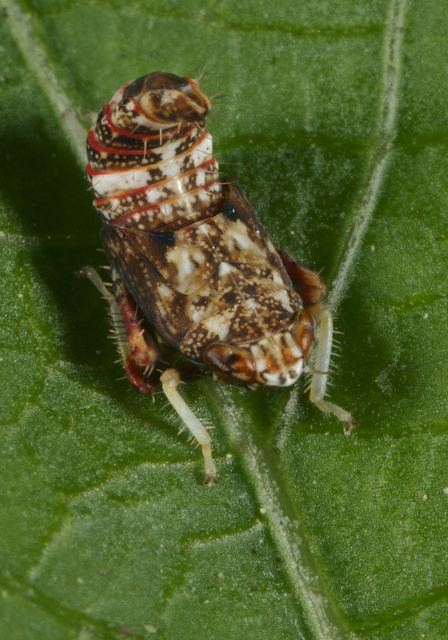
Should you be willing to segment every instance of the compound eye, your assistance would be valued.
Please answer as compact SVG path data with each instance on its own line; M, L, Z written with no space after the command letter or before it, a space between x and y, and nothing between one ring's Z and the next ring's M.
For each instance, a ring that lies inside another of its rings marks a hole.
M217 375L228 380L231 380L245 384L249 384L255 380L256 372L255 363L249 350L222 343L214 343L207 348L204 355L204 361Z

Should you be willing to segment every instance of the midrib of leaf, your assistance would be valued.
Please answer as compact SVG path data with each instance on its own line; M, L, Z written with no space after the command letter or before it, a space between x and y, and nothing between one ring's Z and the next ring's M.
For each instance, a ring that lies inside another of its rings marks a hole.
M57 75L56 69L39 32L39 26L33 18L23 10L19 2L12 0L3 0L3 5L8 16L12 34L16 38L18 46L24 58L26 64L32 72L41 90L48 100L79 164L83 168L86 162L85 145L86 130L78 120L71 102L62 87Z
M290 498L286 480L282 477L273 457L269 455L249 436L242 436L244 429L229 393L222 389L224 412L227 417L223 424L233 448L239 452L240 458L260 503L265 511L266 521L272 538L280 554L295 596L303 612L307 624L316 639L323 640L334 639L350 636L353 640L356 636L350 630L350 623L344 616L335 602L316 559L310 550L306 535L300 524L300 514ZM391 0L389 7L383 43L383 83L379 100L378 125L367 161L364 179L350 217L351 224L339 257L337 273L333 280L329 301L329 305L334 312L340 303L347 288L366 233L379 198L396 135L396 128L401 70L401 56L407 0ZM295 388L285 408L289 416L288 408L291 403L295 407L294 394L299 392Z
M219 405L223 416L222 425L227 434L231 446L237 455L253 488L272 539L281 559L295 598L301 609L306 624L316 640L336 640L343 637L347 625L337 606L331 601L332 595L324 583L321 573L311 552L298 510L290 496L285 479L282 475L273 457L264 449L258 445L250 433L250 425L236 407L229 389L221 385L216 393L221 396Z
M222 423L232 447L236 451L263 510L264 518L283 564L295 597L302 611L306 625L316 640L335 640L344 637L356 638L349 630L349 624L334 602L332 595L310 550L306 535L302 528L296 507L290 498L286 480L281 475L273 459L259 446L241 422L241 417L229 391L223 387L216 394L221 396L224 419ZM351 224L338 261L339 265L329 299L330 306L335 310L344 295L381 191L396 134L396 126L403 32L407 0L391 0L384 37L383 56L383 83L379 106L378 126L367 162L365 176L357 201L351 216ZM3 0L13 33L27 65L33 73L42 91L47 98L81 168L85 165L85 130L77 118L70 100L62 88L55 66L48 52L36 21L15 0Z

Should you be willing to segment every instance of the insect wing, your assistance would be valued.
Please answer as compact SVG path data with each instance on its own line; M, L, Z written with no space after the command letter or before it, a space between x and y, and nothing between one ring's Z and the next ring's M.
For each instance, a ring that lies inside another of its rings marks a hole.
M292 289L292 284L281 259L277 251L272 243L258 218L256 211L235 183L231 182L225 185L224 192L224 199L223 214L228 221L241 221L258 244L265 254L265 258L270 267L279 271L285 284Z
M173 346L177 346L189 327L189 322L184 313L184 296L179 292L173 289L157 268L156 264L157 256L164 252L166 244L171 242L171 234L140 232L131 228L105 225L100 233L107 257L119 274L140 310L151 325L163 339Z

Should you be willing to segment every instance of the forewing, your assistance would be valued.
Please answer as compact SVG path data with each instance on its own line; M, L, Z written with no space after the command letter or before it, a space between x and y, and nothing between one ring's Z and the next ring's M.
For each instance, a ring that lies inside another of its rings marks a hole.
M143 232L129 228L112 225L105 225L101 232L101 237L106 254L112 266L117 270L127 289L135 301L139 309L158 334L170 344L174 346L178 345L182 337L190 329L190 322L186 317L184 312L185 304L185 296L171 286L169 281L161 274L156 265L172 241L172 234L154 234Z
M272 268L278 271L281 275L285 285L292 288L292 284L281 259L274 246L260 222L256 211L235 183L231 182L225 185L223 190L224 198L223 214L228 221L240 221L246 228L252 239L262 250L265 255L265 261ZM239 261L238 254L228 257L232 260ZM260 254L254 254L258 258Z

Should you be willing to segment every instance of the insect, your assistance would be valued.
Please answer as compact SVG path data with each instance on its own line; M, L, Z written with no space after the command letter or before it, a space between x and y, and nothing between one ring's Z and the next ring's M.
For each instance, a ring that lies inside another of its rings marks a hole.
M166 351L183 355L185 362L193 363L199 372L210 370L220 379L250 387L261 386L285 387L295 383L306 366L313 345L316 341L309 398L320 410L338 417L348 432L355 425L350 413L325 399L332 340L332 318L325 304L326 288L318 275L273 246L250 204L235 184L219 180L218 163L212 154L212 138L204 126L211 104L196 80L156 71L122 86L100 112L87 140L88 163L86 172L96 197L94 204L102 216L101 240L111 266L112 282L110 290L90 266L82 270L108 302L123 366L131 383L142 393L151 394L160 382L165 395L201 447L205 466L205 484L216 483L217 475L208 432L177 392L183 369L169 367L158 377L155 367Z

